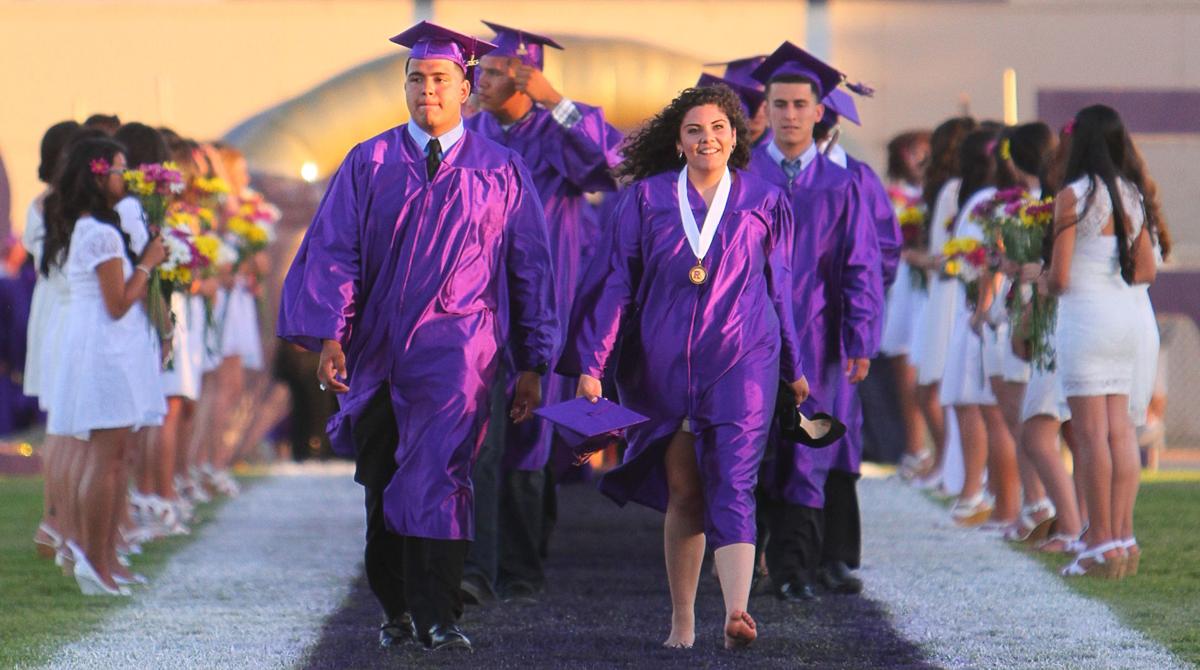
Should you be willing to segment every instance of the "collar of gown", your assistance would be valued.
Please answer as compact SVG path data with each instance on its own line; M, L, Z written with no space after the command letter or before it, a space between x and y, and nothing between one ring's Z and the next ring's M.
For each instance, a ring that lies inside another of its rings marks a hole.
M809 146L799 157L801 164L801 171L805 171L815 158L817 154L816 142L814 140ZM779 166L787 159L774 141L772 141L767 148L768 153Z
M848 163L846 150L839 144L835 144L826 152L826 156L835 164L843 168L846 168Z
M452 147L463 137L465 130L464 125L460 119L460 123L452 129L437 138L440 142L443 155L449 152ZM407 129L410 135L420 149L424 151L428 143L433 137L418 126L411 118L407 125Z

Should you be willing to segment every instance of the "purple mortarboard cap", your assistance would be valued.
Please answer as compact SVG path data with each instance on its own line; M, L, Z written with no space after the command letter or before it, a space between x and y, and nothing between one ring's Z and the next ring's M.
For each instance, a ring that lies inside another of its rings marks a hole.
M845 75L818 58L790 42L785 41L752 72L752 78L765 84L775 76L789 74L802 76L816 83L819 89L816 93L819 100L824 97L844 80Z
M541 70L544 66L544 48L549 47L561 50L564 48L551 38L517 29L511 28L487 21L481 21L497 34L493 39L498 47L490 54L496 56L515 57L521 60L524 64Z
M738 83L731 80L704 73L699 76L696 87L722 85L729 87L741 100L744 112L748 118L753 117L765 100L765 92Z
M427 21L423 21L391 38L390 41L411 49L410 58L420 60L433 60L442 59L452 61L466 72L468 68L477 64L480 57L496 48L492 43L452 31Z
M852 96L838 88L834 88L823 101L825 108L825 115L821 122L833 125L837 121L836 117L841 117L857 125L861 125L856 106Z
M570 446L577 462L583 462L590 454L624 442L624 429L645 422L648 418L603 398L594 403L582 397L535 410L535 414L553 423L559 436Z
M765 61L766 56L758 55L750 57L723 62L705 64L706 67L724 66L725 70L723 75L724 79L760 90L764 88L763 84L751 76L754 70Z

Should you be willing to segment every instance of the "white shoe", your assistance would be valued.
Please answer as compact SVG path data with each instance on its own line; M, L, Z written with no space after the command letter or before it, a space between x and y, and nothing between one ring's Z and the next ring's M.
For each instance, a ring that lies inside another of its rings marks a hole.
M88 560L85 553L71 540L66 543L74 555L74 576L84 596L128 596L132 594L128 588L119 586L115 589L104 584L98 574Z

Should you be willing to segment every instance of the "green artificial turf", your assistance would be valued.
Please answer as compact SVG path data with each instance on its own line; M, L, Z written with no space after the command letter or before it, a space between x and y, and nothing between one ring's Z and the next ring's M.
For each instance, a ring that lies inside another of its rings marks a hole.
M0 477L0 668L19 668L36 666L46 661L59 646L69 643L98 628L105 618L118 612L131 599L82 596L73 578L64 577L52 561L39 558L34 551L33 534L42 514L42 479L33 477ZM171 554L191 541L214 516L221 502L198 506L191 536L165 538L145 545L143 555L131 557L134 571L142 573L153 580Z

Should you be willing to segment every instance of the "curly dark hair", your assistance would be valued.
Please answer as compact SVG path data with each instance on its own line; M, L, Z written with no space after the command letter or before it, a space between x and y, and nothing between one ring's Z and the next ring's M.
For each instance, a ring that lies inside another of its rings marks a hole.
M740 99L730 88L724 85L686 88L660 112L643 127L630 136L622 151L625 160L614 170L615 177L639 180L670 170L679 170L686 162L676 149L684 117L688 111L696 107L709 104L717 105L726 115L735 130L737 142L731 153L728 163L730 167L743 168L749 163L751 152L751 143Z

